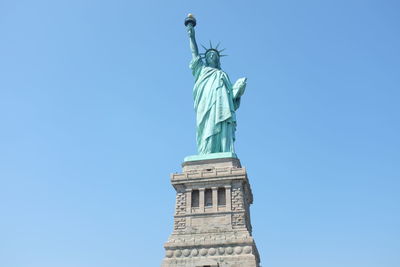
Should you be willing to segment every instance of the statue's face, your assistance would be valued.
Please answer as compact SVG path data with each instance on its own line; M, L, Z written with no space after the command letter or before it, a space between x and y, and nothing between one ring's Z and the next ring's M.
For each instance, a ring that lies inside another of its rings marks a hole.
M219 56L217 52L210 50L212 51L207 52L206 56L206 60L207 66L209 66L215 68L219 68L220 66L220 60Z

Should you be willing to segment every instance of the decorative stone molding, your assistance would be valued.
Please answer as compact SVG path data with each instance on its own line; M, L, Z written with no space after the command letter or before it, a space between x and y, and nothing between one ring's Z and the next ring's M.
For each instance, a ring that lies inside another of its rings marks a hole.
M174 223L174 230L182 230L186 229L186 218L182 217L184 218L175 218Z
M204 248L203 247L200 251L200 255L202 256L206 256L208 252L208 250Z
M196 257L199 253L200 252L196 249L193 249L191 252L191 256Z
M183 251L183 255L184 257L188 257L191 253L192 252L188 249L184 249Z
M178 192L176 195L176 215L184 215L186 212L186 196L185 192Z
M175 253L171 250L167 250L166 253L166 257L168 258L172 258L174 254Z
M242 176L246 175L246 170L243 168L230 167L226 168L218 168L202 170L192 170L187 172L181 173L175 173L171 175L171 179L174 180L180 180L198 178L212 178L216 177L220 178L223 177Z
M230 246L226 247L222 246L220 247L200 248L172 249L166 251L166 258L193 258L197 257L216 256L242 255L251 254L253 253L253 247L248 245L244 246L237 245L239 246Z
M215 243L236 243L245 241L252 242L253 240L249 233L243 232L245 233L237 234L231 233L221 234L199 235L192 235L194 236L186 235L174 235L169 238L167 244L174 246L183 246L189 244L194 246L201 245L207 245Z
M241 227L245 226L245 218L244 214L232 214L232 225L234 228L237 227Z
M241 187L236 187L238 188L232 188L232 211L242 211L244 210L243 201L243 193Z

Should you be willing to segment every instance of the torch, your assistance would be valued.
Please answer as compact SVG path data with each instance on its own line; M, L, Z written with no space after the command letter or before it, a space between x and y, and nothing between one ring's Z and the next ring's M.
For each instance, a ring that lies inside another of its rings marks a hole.
M184 22L185 27L186 26L191 25L193 27L197 26L196 25L196 20L194 16L192 16L194 15L189 13L187 17Z

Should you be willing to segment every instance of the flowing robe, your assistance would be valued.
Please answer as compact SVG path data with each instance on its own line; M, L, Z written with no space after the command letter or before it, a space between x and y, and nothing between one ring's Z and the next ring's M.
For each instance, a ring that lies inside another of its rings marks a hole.
M193 89L194 107L196 114L196 121L197 129L196 134L198 154L205 154L223 152L234 152L234 148L233 144L235 139L236 122L235 111L240 105L240 97L243 92L244 88L235 88L230 81L228 75L222 70L206 66L199 56L191 61L190 66L195 80L195 84Z

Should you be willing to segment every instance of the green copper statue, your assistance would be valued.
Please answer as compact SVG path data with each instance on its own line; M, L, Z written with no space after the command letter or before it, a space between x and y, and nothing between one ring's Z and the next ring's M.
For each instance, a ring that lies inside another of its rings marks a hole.
M185 23L190 40L190 45L192 53L192 58L190 65L195 80L195 84L193 90L194 104L194 108L196 112L196 117L197 133L196 131L198 154L201 155L224 152L230 152L234 153L234 147L236 123L235 111L240 107L240 100L245 90L247 78L241 78L237 80L235 84L232 84L227 74L220 68L220 58L225 55L219 54L224 50L218 50L218 44L214 49L210 43L210 48L206 49L205 54L200 54L196 43L194 26L196 25L196 20L190 13L185 21Z

